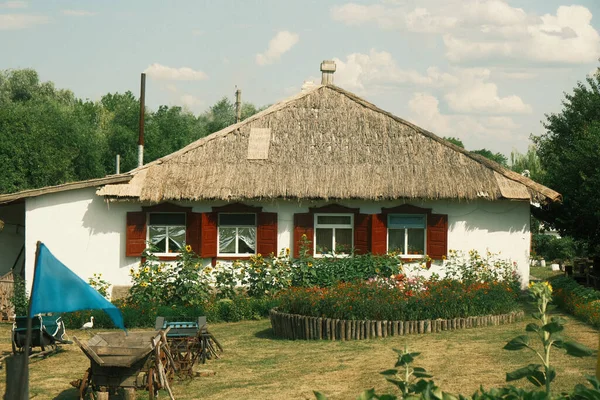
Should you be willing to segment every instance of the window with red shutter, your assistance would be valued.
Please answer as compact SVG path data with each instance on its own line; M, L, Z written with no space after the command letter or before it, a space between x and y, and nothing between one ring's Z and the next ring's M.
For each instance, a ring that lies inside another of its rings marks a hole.
M349 254L351 248L358 254L364 254L370 252L372 231L371 222L371 215L361 214L359 208L352 208L336 204L331 204L320 207L309 208L309 213L299 213L294 215L294 257L298 258L301 238L304 234L310 242L309 254Z
M294 246L293 253L295 258L300 258L300 250L303 240L302 241L303 235L310 243L305 250L308 252L308 255L313 255L314 227L314 215L311 213L299 213L294 215Z
M140 257L146 248L146 212L128 212L126 218L126 256L131 257Z
M262 212L258 214L257 239L257 252L263 255L268 255L273 254L277 257L278 253L277 242L278 234L277 213L272 213Z
M375 254L384 254L392 250L399 253L405 257L422 257L424 253L433 259L442 259L447 253L447 242L448 220L447 215L433 214L430 209L405 204L391 208L382 208L382 213L373 215L371 231L371 251Z
M448 216L440 214L429 214L427 222L427 253L430 258L440 260L444 258L447 254L448 248L447 242L448 232Z

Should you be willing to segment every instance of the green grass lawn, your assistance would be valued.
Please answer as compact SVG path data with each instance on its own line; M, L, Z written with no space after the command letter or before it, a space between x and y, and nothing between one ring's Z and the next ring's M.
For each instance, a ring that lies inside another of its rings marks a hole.
M549 266L545 267L532 267L534 266L530 267L530 275L540 280L545 280L552 277L560 275L564 275L564 271L552 271L552 270Z
M332 399L354 399L363 390L374 386L380 393L393 392L392 388L378 372L394 367L396 356L392 349L408 346L411 351L423 352L414 365L424 367L434 375L436 382L449 392L471 394L482 384L486 387L503 386L506 372L536 361L527 351L511 352L501 349L508 340L524 332L525 325L533 320L529 318L515 324L432 334L414 335L352 342L300 341L281 340L273 337L268 320L213 324L208 327L226 348L220 360L210 360L206 365L199 365L196 369L207 369L217 372L214 376L198 377L188 381L177 381L172 385L175 399L314 399L313 390L319 390ZM37 399L77 399L77 393L68 383L73 380L80 379L90 362L76 345L63 346L64 351L49 358L31 362L30 394ZM575 384L585 382L584 375L594 373L596 357L580 359L567 356L554 349L552 355L558 374L554 387L556 392L572 389ZM561 313L568 321L564 335L595 349L598 345L598 331ZM0 324L0 351L10 351L10 324ZM87 339L94 335L95 331L69 330L70 336ZM0 394L4 393L5 371L0 369ZM147 392L138 392L138 399L147 399ZM530 384L525 380L516 384L527 388ZM161 398L169 398L165 393L161 393Z

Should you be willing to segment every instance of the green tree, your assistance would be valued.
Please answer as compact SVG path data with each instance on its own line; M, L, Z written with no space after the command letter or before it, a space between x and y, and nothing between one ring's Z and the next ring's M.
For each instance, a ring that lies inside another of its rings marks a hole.
M471 151L471 153L478 154L493 161L505 167L508 167L508 160L506 156L499 152L495 153L485 148L483 149Z
M600 187L600 119L600 74L587 77L586 82L579 82L571 94L566 94L563 103L563 110L559 113L547 115L544 125L546 133L533 138L537 148L541 163L545 171L543 183L562 194L564 200L559 204L550 204L543 212L542 217L552 223L562 235L568 235L587 243L589 252L598 255L600 251L600 197L597 192Z
M462 141L459 139L455 137L444 137L442 138L449 142L454 144L455 145L460 147L463 148L465 147Z
M544 172L542 168L541 162L534 145L530 145L526 153L524 154L519 153L517 150L513 150L510 157L511 161L511 170L521 174L525 172L528 177L537 182L542 182Z

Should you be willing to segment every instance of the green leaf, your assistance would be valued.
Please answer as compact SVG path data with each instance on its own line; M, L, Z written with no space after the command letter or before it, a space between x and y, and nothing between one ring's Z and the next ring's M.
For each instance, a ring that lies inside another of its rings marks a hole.
M556 377L556 371L554 367L549 367L547 372L546 379L547 381L551 383Z
M532 317L540 321L542 321L542 314L538 312L534 312L536 313L532 313Z
M542 366L539 364L529 364L528 366L520 368L516 370L509 373L506 373L506 381L508 382L518 380L530 376Z
M567 320L561 317L552 317L551 320L551 322L555 322L561 325L565 325L563 324L567 323Z
M559 332L563 330L564 328L562 325L556 322L551 322L541 327L543 330L552 334L553 333Z
M526 327L526 331L531 332L538 332L540 329L539 325L535 323L529 323Z
M404 392L407 387L408 383L407 382L392 378L386 377L386 380L394 385Z
M401 366L405 366L409 364L414 361L414 359L411 352L406 354L403 354L398 360L395 365L395 367Z
M398 372L398 370L394 369L390 369L380 372L380 374L385 375L396 375Z
M538 370L539 371L532 371L534 372L530 375L526 377L531 383L538 387L545 385L546 379L546 378L543 372Z
M570 341L568 341L563 343L564 349L566 350L567 354L577 357L591 356L593 352L592 350L585 346L579 343Z
M504 347L504 349L509 350L519 350L528 346L529 342L529 337L526 335L522 335L513 339L507 343Z
M393 395L387 394L385 394L378 397L379 400L397 400L397 397Z
M375 398L375 390L373 387L372 389L366 390L360 394L357 398L357 400L370 400L374 398Z
M556 337L553 342L552 345L553 346L560 349L564 348L564 340L560 337Z
M319 400L327 400L327 397L320 392L316 391L313 391L314 394L316 399Z

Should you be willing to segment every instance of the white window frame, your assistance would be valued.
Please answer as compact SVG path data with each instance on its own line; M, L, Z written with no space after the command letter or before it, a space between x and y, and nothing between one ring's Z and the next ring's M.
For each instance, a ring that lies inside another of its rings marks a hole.
M258 213L252 212L219 212L217 216L217 257L248 257L257 254L257 250L258 244L257 240L258 232ZM233 226L229 225L223 227L232 228L236 228L236 234L235 245L236 253L221 253L220 248L220 216L224 214L247 214L254 215L255 219L255 225L237 225ZM255 248L254 253L238 253L238 228L251 228L255 228Z
M427 214L413 213L391 213L386 215L386 226L388 226L386 230L386 249L388 253L390 252L389 245L389 233L390 229L405 229L404 242L404 246L405 252L408 251L408 232L407 228L389 228L389 217L393 215L396 216L411 216L420 215L424 216L424 247L424 255L407 254L403 254L397 255L401 258L414 259L425 258L427 254Z
M354 248L354 214L350 213L314 213L314 223L313 254L315 258L324 257L347 257L351 255L351 253L345 254L337 254L335 251L335 229L338 228L346 229L350 228L352 231L351 237L352 239L351 248L351 252ZM333 242L333 248L331 253L325 254L317 254L317 228L333 228L333 234L332 238ZM339 216L350 217L350 224L346 225L334 224L318 224L318 216Z
M150 216L154 214L182 214L184 217L184 227L187 238L187 213L183 212L162 212L158 211L156 212L148 212L146 216L147 219L146 222L147 227L146 232L146 239L147 247L153 246L150 240L150 229L152 226L163 227L167 227L167 233L169 226L162 225L150 225ZM168 252L169 248L168 233L167 235L167 239L165 242L165 246L167 251L163 253L155 253L155 255L160 256L169 256L174 257L178 255L180 251ZM184 239L183 250L187 244Z

